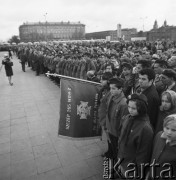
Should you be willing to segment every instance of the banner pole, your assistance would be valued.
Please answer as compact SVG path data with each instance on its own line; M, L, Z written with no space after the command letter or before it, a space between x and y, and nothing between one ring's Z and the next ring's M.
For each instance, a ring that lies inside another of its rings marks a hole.
M67 79L80 81L88 83L97 84L95 85L100 85L100 83L95 82L82 79L72 77L68 76L61 75L54 73L46 72L48 73L44 73L48 76L47 77L51 76L63 78Z

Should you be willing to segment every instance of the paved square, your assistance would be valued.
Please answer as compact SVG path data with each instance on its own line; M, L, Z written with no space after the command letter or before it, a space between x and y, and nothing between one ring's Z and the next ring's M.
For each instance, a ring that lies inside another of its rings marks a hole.
M60 99L60 88L51 81L45 75L35 76L34 72L28 67L26 67L26 72L22 72L21 65L18 60L14 55L13 60L14 65L13 67L14 75L12 80L15 86L9 86L4 67L0 73L0 180L103 180L103 160L100 155L106 150L107 146L106 141L94 140L74 140L64 139L58 136L58 131ZM4 52L0 52L0 59L2 60Z

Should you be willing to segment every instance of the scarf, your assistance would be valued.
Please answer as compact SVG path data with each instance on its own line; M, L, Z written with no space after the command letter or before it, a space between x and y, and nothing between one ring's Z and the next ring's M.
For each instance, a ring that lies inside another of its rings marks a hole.
M175 140L171 140L167 138L167 136L165 132L164 131L161 135L161 138L166 139L166 144L170 144L168 145L172 146L176 145L176 138Z

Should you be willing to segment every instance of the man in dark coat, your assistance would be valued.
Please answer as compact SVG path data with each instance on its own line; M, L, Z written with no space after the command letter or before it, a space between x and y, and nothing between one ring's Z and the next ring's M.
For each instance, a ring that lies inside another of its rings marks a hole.
M150 68L148 68L141 70L139 73L139 86L141 86L137 89L136 93L143 94L147 97L148 103L148 113L150 120L150 122L154 129L155 129L156 123L158 112L158 111L160 104L160 99L157 91L155 85L154 87L153 83L155 79L155 74L154 70Z
M132 93L136 92L136 90L140 87L139 82L139 72L143 69L147 68L151 68L151 61L145 60L139 60L136 65L134 69L133 68L134 72L134 76L133 74L134 81L135 81L133 86Z
M22 66L22 71L25 72L25 65L27 61L26 56L24 53L24 51L22 51L20 58L21 61L20 62Z

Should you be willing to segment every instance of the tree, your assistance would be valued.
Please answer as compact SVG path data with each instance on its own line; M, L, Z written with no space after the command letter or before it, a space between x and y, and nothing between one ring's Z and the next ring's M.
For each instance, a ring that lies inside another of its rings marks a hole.
M10 43L16 43L16 44L20 43L20 41L19 36L15 35L14 35L7 41Z

